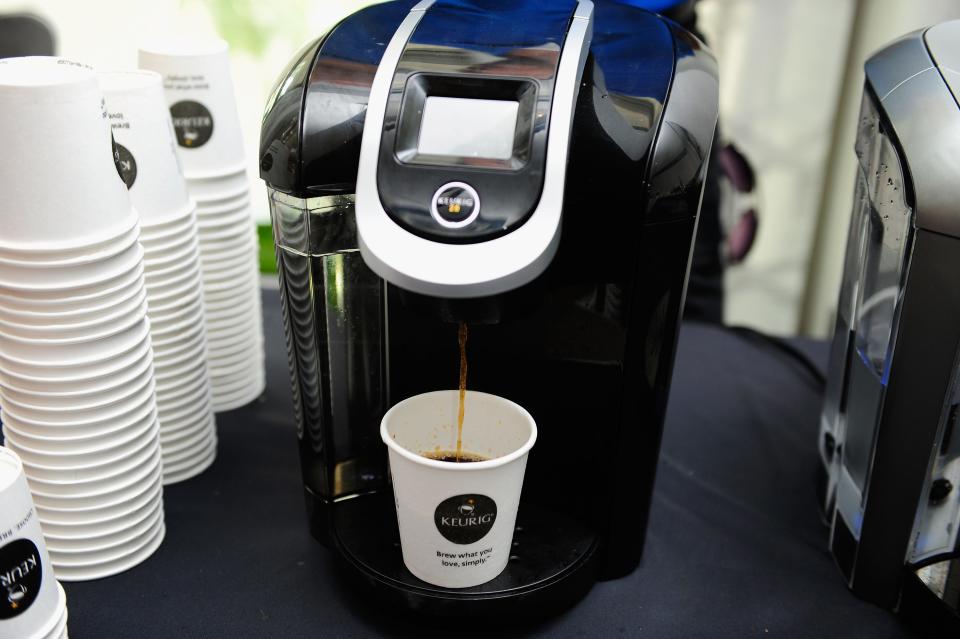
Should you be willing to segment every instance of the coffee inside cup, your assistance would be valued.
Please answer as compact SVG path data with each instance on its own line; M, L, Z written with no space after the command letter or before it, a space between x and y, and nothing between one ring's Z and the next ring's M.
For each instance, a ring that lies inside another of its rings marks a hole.
M459 463L467 463L485 461L491 459L491 457L465 451L461 450L459 453L455 450L438 450L421 452L421 456L430 459L439 461Z

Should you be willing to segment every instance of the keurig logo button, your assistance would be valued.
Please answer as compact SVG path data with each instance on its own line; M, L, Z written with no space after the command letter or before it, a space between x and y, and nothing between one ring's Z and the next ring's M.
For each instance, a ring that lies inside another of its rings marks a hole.
M32 605L40 591L42 576L42 569L39 551L32 541L25 539L18 539L0 548L0 620L16 617L24 612Z
M462 545L471 544L483 538L491 529L496 519L497 513L496 503L489 497L477 494L468 494L455 496L442 501L435 510L435 525L442 536L453 543Z
M214 125L212 114L204 105L194 101L185 100L176 103L169 107L177 140L179 146L187 148L197 148L203 146L212 136Z
M463 182L455 182L444 185L434 195L431 207L431 212L435 220L442 226L449 228L460 228L468 225L476 219L480 211L480 201L476 190Z

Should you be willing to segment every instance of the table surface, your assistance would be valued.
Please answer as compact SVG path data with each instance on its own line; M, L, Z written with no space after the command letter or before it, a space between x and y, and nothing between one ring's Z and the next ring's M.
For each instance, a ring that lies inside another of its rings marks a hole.
M682 331L644 559L638 570L623 579L598 583L581 602L556 618L498 632L471 630L470 619L456 625L457 636L500 634L563 637L834 637L879 639L912 636L893 614L860 601L847 590L826 549L827 532L818 515L815 496L816 442L820 392L810 373L779 351L719 327L689 324ZM67 584L70 635L75 639L118 637L288 637L450 636L452 628L382 611L336 577L333 556L307 533L277 291L263 292L269 388L261 402L218 417L219 449L217 462L200 477L165 489L167 538L153 557L126 573L98 581ZM825 344L800 342L796 345L821 364L826 359Z

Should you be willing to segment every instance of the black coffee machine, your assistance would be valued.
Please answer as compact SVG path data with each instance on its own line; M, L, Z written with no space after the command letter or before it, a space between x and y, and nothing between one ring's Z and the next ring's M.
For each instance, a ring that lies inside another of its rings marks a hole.
M404 607L435 614L536 612L575 601L596 581L631 573L640 560L707 162L718 114L715 59L693 35L653 14L610 0L408 0L376 5L357 12L302 50L280 78L263 119L260 172L269 188L311 533L341 556L348 574ZM457 322L469 322L469 389L491 392L518 402L533 413L540 435L530 457L510 562L505 572L488 584L460 590L437 588L412 577L402 563L385 451L377 429L387 407L411 395L458 385Z

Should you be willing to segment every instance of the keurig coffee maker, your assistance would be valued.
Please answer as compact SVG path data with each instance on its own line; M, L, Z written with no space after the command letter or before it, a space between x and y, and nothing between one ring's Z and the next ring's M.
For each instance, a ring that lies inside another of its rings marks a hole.
M655 15L612 0L408 0L375 5L353 14L299 53L277 83L263 122L260 166L270 193L305 491L312 533L341 557L349 575L405 607L434 614L474 612L533 613L577 599L596 581L629 574L640 561L704 177L717 118L717 78L714 58L693 35ZM531 411L540 434L528 464L511 558L505 572L485 585L456 590L434 587L411 576L402 562L385 448L378 435L386 408L417 393L457 387L459 324L469 324L469 389L506 396Z
M821 426L820 446L823 465L823 499L831 527L830 548L851 589L862 597L888 607L898 607L910 593L930 593L955 611L960 603L960 563L957 558L960 523L960 432L956 432L960 401L960 113L960 20L908 35L875 54L866 63L866 80L856 144L859 169Z

